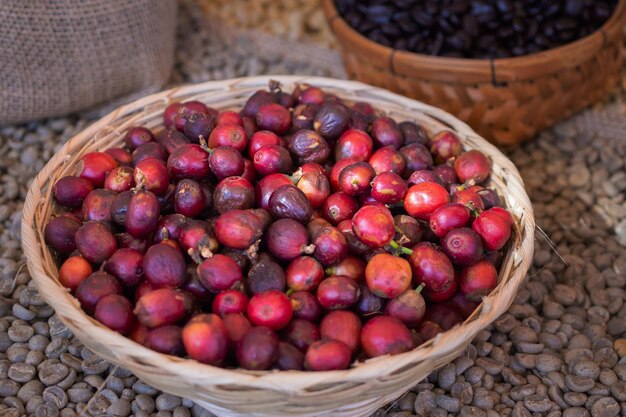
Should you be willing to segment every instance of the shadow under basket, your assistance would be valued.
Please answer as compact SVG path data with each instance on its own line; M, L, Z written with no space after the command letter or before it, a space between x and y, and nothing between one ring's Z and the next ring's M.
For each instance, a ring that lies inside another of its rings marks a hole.
M375 85L420 100L448 111L467 123L485 138L501 146L510 147L532 138L540 131L568 117L574 113L604 98L615 89L621 79L623 64L623 30L626 19L626 0L620 0L611 18L596 32L579 40L557 48L521 57L488 60L484 59L463 59L432 56L396 50L371 41L348 25L335 8L334 0L322 0L326 18L340 45L349 78Z
M278 76L235 79L180 87L149 96L117 109L71 139L42 170L31 185L25 202L22 226L22 243L30 273L42 296L55 310L58 316L84 345L106 359L130 370L141 379L163 391L191 399L219 416L326 416L347 417L368 416L378 408L400 396L433 371L460 355L475 335L508 309L527 271L533 255L534 221L532 207L517 169L497 148L480 137L465 124L444 111L363 83L315 77ZM257 89L266 89L271 78L280 81L288 92L297 84L315 85L348 101L366 101L400 121L411 120L421 124L431 134L446 129L456 131L466 149L479 149L493 161L493 168L488 184L498 192L515 219L512 237L499 274L499 284L466 321L409 352L393 356L385 356L354 364L349 370L320 372L284 371L247 371L239 369L224 369L202 364L193 360L165 355L148 349L105 327L84 313L76 299L58 281L58 266L53 255L44 242L44 228L57 208L53 203L52 186L60 177L74 174L82 154L122 145L124 132L131 126L142 125L153 129L163 124L163 109L173 101L199 100L217 109L238 109Z

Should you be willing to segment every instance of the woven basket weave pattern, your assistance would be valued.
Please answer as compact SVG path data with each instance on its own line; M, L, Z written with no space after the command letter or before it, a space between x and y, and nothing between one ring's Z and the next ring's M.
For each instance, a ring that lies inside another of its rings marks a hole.
M393 50L373 42L356 32L339 16L332 0L322 0L328 21L341 46L345 64L350 78L385 88L441 108L455 115L472 126L479 134L500 145L510 146L533 137L539 132L608 95L620 81L623 64L623 28L626 21L626 0L620 0L613 17L597 32L581 40L565 46L525 57L493 60L471 60L434 57Z
M176 19L176 0L4 0L0 9L0 124L16 123L73 112L140 90L160 89L169 76L173 61Z
M423 125L431 133L452 128L462 139L465 147L479 149L493 160L493 169L489 184L502 194L516 221L510 248L501 268L499 285L467 321L410 352L390 357L381 357L357 364L349 370L328 372L257 372L216 368L189 360L163 355L145 348L105 328L80 310L79 303L58 282L58 266L43 240L43 230L55 209L51 196L51 185L60 177L74 173L79 157L86 152L117 146L122 143L124 130L138 124L153 128L162 124L162 111L171 101L200 100L218 109L239 108L255 90L267 87L270 77L254 77L181 87L150 96L119 108L70 140L51 160L33 182L25 203L22 231L22 241L30 272L42 295L61 319L86 346L107 359L133 371L139 377L162 390L192 399L220 416L365 416L398 397L435 369L459 355L476 334L508 308L528 268L533 252L534 220L531 206L516 168L492 145L483 140L466 125L443 111L365 84L323 78L277 77L289 92L297 83L313 84L350 101L367 101L399 120L414 120Z

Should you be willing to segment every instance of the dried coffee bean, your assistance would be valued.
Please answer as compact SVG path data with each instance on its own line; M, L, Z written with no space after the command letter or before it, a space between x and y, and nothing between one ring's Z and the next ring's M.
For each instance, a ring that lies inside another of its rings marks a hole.
M63 352L67 351L68 344L68 340L60 338L53 338L51 342L45 347L45 351L46 357L58 359Z
M524 404L527 409L532 412L536 412L540 413L545 412L551 409L554 403L551 402L547 396L535 395L530 395L524 399Z
M458 413L461 408L461 403L458 399L445 395L437 396L436 401L437 405L441 408L451 413Z
M604 397L597 400L593 405L591 409L591 413L592 417L615 417L619 415L620 411L620 407L616 400L612 398L608 397Z
M18 398L14 397L6 397L8 398L4 398L4 404L18 412L18 415L23 415L25 411L24 405L22 403Z
M56 386L51 386L46 388L43 392L42 396L46 402L50 402L54 404L58 409L63 409L67 405L68 401L68 397L66 393L60 387Z
M88 375L93 375L100 374L106 371L110 367L109 363L105 360L94 355L93 355L83 361L82 368L83 372Z
M593 361L599 366L603 368L610 368L614 367L617 363L619 359L615 351L610 347L606 347L598 350L594 353Z
M111 404L106 411L107 415L124 417L128 416L131 412L131 406L127 399L118 399Z
M48 338L46 336L35 334L28 342L28 346L31 351L33 350L38 351L43 351L50 342Z
M453 362L441 368L437 373L437 380L440 387L444 389L449 390L452 385L455 381L456 377L456 368Z
M598 379L601 370L599 366L594 362L590 360L586 359L581 359L574 364L571 368L572 374L583 377L586 377L594 379Z
M64 379L69 373L69 369L64 364L60 363L52 362L56 359L51 359L43 362L39 366L39 380L47 386L53 385L58 383Z
M552 354L546 353L545 354L541 354L537 356L535 361L536 363L536 368L541 372L547 373L553 371L557 371L561 369L562 363L561 359Z
M152 413L155 409L156 405L154 399L148 395L144 394L138 394L135 398L131 405L132 410L136 413L137 409L148 413Z
M579 392L584 393L590 390L594 387L595 384L592 378L570 375L565 375L565 383L568 389L574 392Z
M173 412L173 417L191 417L191 414L188 408L181 406L179 407L177 407Z
M38 380L34 379L24 384L19 390L17 394L17 398L24 403L28 402L31 397L37 396L42 394L44 390L45 386Z
M579 407L577 406L582 406L586 403L587 399L587 395L583 393L573 392L569 392L564 394L564 399L570 406Z
M87 388L71 388L67 390L67 394L70 401L74 403L87 402L92 397L93 393L91 389Z
M455 398L459 399L462 404L471 404L473 397L473 389L471 385L467 382L458 382L454 383L450 389L451 395Z
M10 339L14 342L26 342L34 335L34 331L32 327L27 326L23 325L15 325L8 329L8 335Z
M429 416L430 414L437 406L436 396L434 395L432 391L420 391L417 395L414 405L415 413L419 416Z
M579 407L572 407L564 410L563 415L563 417L589 417L590 413L585 408Z
M20 388L19 384L12 380L4 379L0 381L0 397L3 397L16 396Z
M158 410L171 411L177 407L181 405L181 401L180 397L168 394L162 394L156 398L156 406Z
M23 363L15 363L10 366L8 373L8 377L12 380L19 383L25 383L31 380L36 374L36 370L33 366Z
M416 394L410 391L409 391L400 398L398 402L398 408L403 411L410 411L412 412L414 410L414 406L415 400L417 396ZM185 406L184 402L181 401L182 406ZM174 414L176 414L176 410L174 410ZM176 409L181 408L180 406Z
M134 385L133 383L132 389L139 394L146 394L150 396L152 396L156 395L158 391L154 388L140 381L137 381Z
M88 412L93 415L97 415L104 414L108 408L112 404L102 393L98 393L92 397L89 401L87 407Z

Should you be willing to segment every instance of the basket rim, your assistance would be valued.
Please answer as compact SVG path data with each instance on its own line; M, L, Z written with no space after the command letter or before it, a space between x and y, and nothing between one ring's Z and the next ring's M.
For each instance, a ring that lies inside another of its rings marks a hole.
M382 62L392 73L409 77L415 77L416 73L424 78L436 80L444 79L451 83L455 81L445 74L451 73L470 78L462 83L473 84L478 82L497 83L533 78L539 73L557 73L564 67L575 67L585 60L588 55L594 54L605 46L608 36L615 31L620 31L626 18L626 0L619 0L613 12L607 21L595 31L584 37L557 47L517 57L487 59L442 57L399 50L374 42L350 26L337 11L334 0L322 0L322 6L328 24L340 43L345 41L359 44L360 53L372 59L377 58L371 62ZM549 70L550 65L559 63L553 70ZM528 72L522 77L518 72Z
M203 89L210 89L215 92L234 90L238 88L265 87L270 80L277 80L289 84L311 84L322 88L340 85L358 95L362 90L377 97L392 100L396 104L417 108L427 116L439 121L462 133L462 139L476 141L490 157L498 157L502 170L507 172L507 187L522 190L514 196L521 207L520 223L524 231L517 253L524 252L507 282L498 284L498 289L513 286L516 291L525 276L531 261L534 242L534 217L531 203L518 170L496 147L478 135L466 124L443 110L361 82L340 80L322 77L273 75L267 76L248 77L180 86L147 96L118 108L86 128L66 142L62 149L54 155L31 184L25 201L21 228L22 244L30 274L39 288L41 280L54 281L45 273L39 240L34 225L35 212L43 197L41 189L49 180L48 171L61 165L66 158L65 151L71 150L87 137L93 137L97 132L107 128L110 122L135 113L155 102L168 102ZM231 384L253 388L295 392L312 386L339 383L348 381L365 382L369 379L404 371L407 365L418 358L426 359L435 352L441 356L454 352L461 345L468 343L472 337L498 317L488 317L494 310L503 313L513 300L498 300L494 293L486 297L475 313L479 312L473 320L454 327L410 351L397 355L380 357L361 362L346 370L317 372L295 371L248 371L240 369L227 369L199 363L195 360L175 357L153 351L101 325L81 310L77 300L59 285L43 295L55 310L80 314L77 318L83 333L96 340L105 336L107 346L130 344L139 353L132 357L139 365L149 362L158 363L169 361L168 371L175 369L178 377L204 373L220 381L213 384L226 387ZM450 335L457 330L463 330L464 337L460 342ZM113 362L123 361L119 356L109 357L96 352ZM130 367L137 375L141 372Z

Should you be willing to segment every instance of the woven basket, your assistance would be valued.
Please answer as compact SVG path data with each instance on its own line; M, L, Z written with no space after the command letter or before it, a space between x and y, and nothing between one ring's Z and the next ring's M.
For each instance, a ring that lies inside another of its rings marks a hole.
M448 58L417 54L393 49L373 42L350 27L338 13L332 0L322 0L326 17L341 46L346 69L350 78L385 88L439 107L455 115L473 127L479 134L500 145L509 147L534 137L537 133L608 95L621 79L623 63L623 30L626 19L626 0L620 0L612 17L596 32L578 41L550 50L521 57L489 60Z
M205 83L177 88L150 96L119 108L74 137L54 156L32 183L25 202L22 226L22 242L30 272L42 296L55 309L58 316L87 347L108 360L133 371L138 377L164 391L190 398L219 416L365 416L398 397L436 369L458 356L478 332L506 311L526 273L533 254L534 219L531 205L518 172L514 165L493 146L451 115L433 107L361 83L322 78L276 77L289 90L297 83L316 85L347 100L365 100L399 120L413 120L425 126L430 133L450 128L459 135L467 149L479 149L493 160L493 169L490 180L491 186L500 192L516 220L511 245L500 272L499 285L466 322L440 335L410 352L389 357L379 357L356 365L349 370L324 372L274 371L257 372L216 368L191 360L163 355L139 345L101 325L81 311L78 301L58 282L58 269L52 254L44 243L43 230L55 208L51 196L51 185L62 176L72 174L81 155L88 152L121 145L125 128L140 124L153 129L162 123L162 112L169 102L183 100L200 100L218 109L239 108L256 89L267 88L269 77L256 77Z

